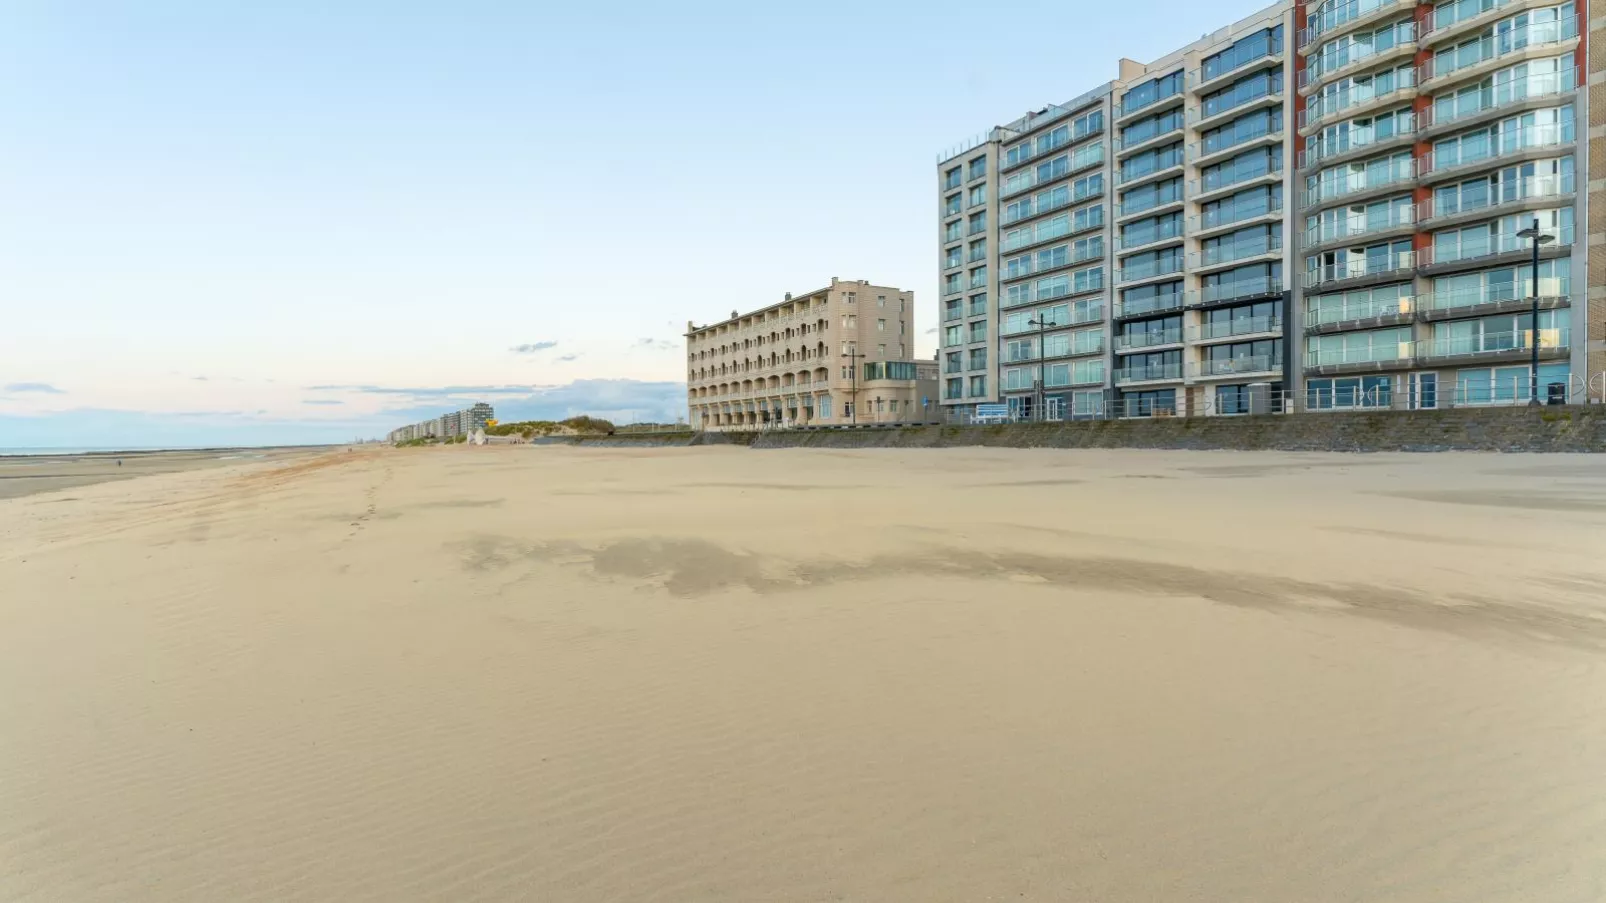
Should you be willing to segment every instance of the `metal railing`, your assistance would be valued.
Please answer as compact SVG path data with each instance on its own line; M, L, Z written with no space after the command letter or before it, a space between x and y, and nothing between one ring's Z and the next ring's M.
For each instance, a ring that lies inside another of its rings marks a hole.
M1114 382L1118 385L1140 382L1171 380L1178 380L1182 378L1182 366L1179 362L1175 364L1163 364L1138 367L1124 367L1116 369Z
M1357 173L1344 168L1325 172L1319 176L1315 187L1305 190L1305 206L1314 206L1334 201L1347 196L1394 186L1408 186L1418 178L1418 161L1407 158L1391 158L1379 165L1369 165L1365 171Z
M1525 176L1509 182L1502 182L1491 191L1485 179L1478 180L1478 193L1459 192L1453 196L1436 193L1427 219L1495 209L1511 205L1517 205L1534 198L1557 197L1575 192L1574 173L1565 173L1559 175Z
M1267 275L1234 280L1229 282L1207 284L1200 289L1188 293L1188 304L1211 304L1279 293L1283 291L1283 283L1281 278Z
M1571 121L1520 126L1502 130L1497 138L1491 138L1487 127L1462 136L1454 154L1440 154L1436 151L1430 151L1421 158L1419 170L1421 175L1435 175L1463 167L1480 165L1487 161L1542 147L1568 145L1575 141L1575 125Z
M1181 327L1119 334L1117 334L1114 347L1117 352L1128 351L1168 344L1180 344L1183 340L1183 332Z
M1379 55L1402 49L1416 41L1416 28L1414 22L1407 21L1398 23L1384 32L1389 38L1387 46L1379 47L1376 32L1371 43L1365 45L1349 43L1334 51L1324 52L1325 48L1306 56L1307 66L1298 73L1298 88L1303 89L1314 81L1334 76L1346 68Z
M1301 169L1308 168L1333 157L1403 138L1413 137L1417 130L1417 121L1414 113L1401 113L1394 116L1389 132L1380 134L1375 124L1359 128L1355 126L1335 132L1329 137L1328 129L1324 129L1311 136L1307 141L1305 150L1299 151L1298 164ZM1336 129L1344 124L1339 123L1327 128Z
M1323 36L1334 32L1343 26L1375 16L1380 17L1396 10L1405 10L1415 5L1415 0L1351 0L1347 3L1324 5L1308 22L1307 27L1300 30L1297 36L1298 46L1302 49Z
M1416 69L1405 68L1395 71L1391 85L1383 90L1378 90L1373 83L1344 87L1330 93L1325 88L1310 97L1307 108L1300 112L1299 127L1304 128L1344 112L1376 101L1414 93L1418 81Z
M1438 338L1418 343L1418 356L1439 358L1446 357L1464 357L1531 349L1534 340L1532 329L1507 332L1483 333L1473 336ZM1538 329L1538 343L1540 350L1566 348L1570 342L1570 331L1568 327Z
M1281 371L1283 366L1281 355L1252 355L1213 359L1209 358L1190 364L1191 375L1203 377L1264 375Z
M1221 320L1205 320L1196 330L1197 339L1208 340L1281 331L1283 322L1280 316L1268 315L1266 316L1237 316Z
M1452 248L1447 245L1443 247L1429 246L1415 251L1417 267L1426 267L1464 261L1477 260L1530 249L1533 243L1517 234L1500 233L1488 236L1487 240L1474 243L1462 243ZM1554 248L1571 247L1574 238L1572 227L1557 230L1542 230L1557 240L1547 247Z
M1192 263L1195 267L1206 267L1235 262L1280 251L1283 245L1281 232L1274 232L1226 243L1211 244L1216 239L1206 239L1206 243Z
M1478 306L1531 300L1531 283L1528 276L1523 274L1523 284L1509 283L1490 285L1425 294L1418 298L1418 308L1423 311L1452 310ZM1565 298L1566 294L1560 287L1560 279L1542 277L1540 283L1540 298L1545 299Z
M1393 316L1409 316L1415 308L1416 299L1409 297L1390 297L1359 299L1344 298L1336 303L1315 300L1307 301L1305 320L1307 327Z
M1317 223L1306 230L1305 243L1308 247L1349 238L1365 236L1413 224L1417 218L1417 206L1408 204L1387 207L1380 216L1369 213L1352 214L1342 218L1319 217Z
M1305 274L1305 287L1311 288L1330 283L1349 279L1376 276L1399 271L1408 271L1416 267L1416 255L1408 250L1375 255L1369 255L1340 264L1327 265L1307 270Z
M1418 81L1423 83L1528 49L1569 41L1578 36L1578 16L1573 16L1565 19L1526 23L1455 46L1452 50L1442 51L1424 61L1418 68Z
M1114 318L1136 316L1180 310L1184 308L1184 294L1177 292L1135 300L1115 300L1112 310Z
M1473 95L1457 95L1452 98L1439 100L1422 111L1421 122L1424 129L1455 124L1476 119L1535 98L1569 93L1579 86L1577 69L1569 68L1554 72L1540 72L1502 82L1497 82Z

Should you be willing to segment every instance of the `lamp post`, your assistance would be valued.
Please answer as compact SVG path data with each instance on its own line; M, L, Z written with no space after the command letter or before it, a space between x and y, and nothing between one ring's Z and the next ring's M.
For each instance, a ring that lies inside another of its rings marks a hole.
M855 344L849 344L849 351L841 356L850 360L851 366L851 410L850 415L852 424L856 426L858 409L857 400L857 360L867 356L857 352Z
M1518 232L1519 237L1532 240L1532 268L1531 272L1532 316L1530 339L1531 348L1530 399L1529 406L1540 406L1539 393L1539 350L1540 342L1539 319L1539 282L1540 246L1554 240L1554 236L1541 232L1539 221L1535 216L1531 226Z
M1046 355L1046 346L1044 342L1044 330L1049 327L1057 327L1058 323L1049 321L1044 318L1032 318L1028 320L1028 325L1036 326L1038 334L1038 357L1037 378L1034 382L1036 391L1036 408L1035 415L1046 420L1044 409L1044 371Z

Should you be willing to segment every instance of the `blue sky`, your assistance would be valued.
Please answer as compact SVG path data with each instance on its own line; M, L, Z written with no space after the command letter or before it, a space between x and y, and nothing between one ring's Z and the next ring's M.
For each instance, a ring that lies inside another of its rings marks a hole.
M60 3L9 3L0 60L0 446L340 441L487 399L504 418L592 413L624 419L667 419L683 412L681 336L688 319L704 322L843 278L865 278L916 290L922 352L930 354L935 313L934 157L941 148L1049 102L1063 101L1113 76L1118 55L1147 61L1260 7L1253 4L1130 2L1117 5L1020 2L996 9L963 2L453 3L170 0Z

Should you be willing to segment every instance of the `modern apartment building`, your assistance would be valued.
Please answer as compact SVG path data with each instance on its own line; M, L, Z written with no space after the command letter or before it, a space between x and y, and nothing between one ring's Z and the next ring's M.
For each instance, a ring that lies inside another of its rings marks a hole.
M833 278L829 286L797 296L788 293L782 302L705 326L687 325L688 420L695 429L714 430L771 426L837 425L916 421L936 416L936 386L930 362L914 362L914 295L907 290Z
M1117 80L989 131L938 161L942 403L961 416L980 402L1005 401L1016 415L1062 417L1238 414L1265 398L1279 410L1374 406L1415 407L1527 401L1530 342L1540 344L1542 385L1557 383L1575 400L1606 387L1602 326L1588 317L1588 302L1606 278L1575 246L1606 239L1606 209L1585 237L1584 85L1606 82L1606 70L1586 76L1585 17L1578 3L1466 0L1436 4L1381 0L1297 4L1278 3L1147 65L1120 59ZM1546 242L1541 250L1538 329L1529 314L1531 241L1517 234L1537 219ZM1606 128L1590 134L1606 170Z
M481 402L468 408L393 430L388 435L388 440L394 442L425 438L451 438L470 435L479 430L483 430L495 415L491 405Z

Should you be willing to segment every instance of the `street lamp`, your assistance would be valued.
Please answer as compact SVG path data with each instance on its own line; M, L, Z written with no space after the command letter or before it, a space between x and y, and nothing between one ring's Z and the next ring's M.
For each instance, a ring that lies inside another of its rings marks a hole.
M1046 346L1044 342L1044 328L1057 327L1058 323L1038 318L1028 319L1028 325L1037 326L1038 336L1038 357L1037 378L1034 382L1036 391L1036 408L1035 415L1047 421L1043 408L1045 404L1044 393L1044 362L1046 358Z
M852 425L856 425L858 409L856 394L857 394L857 360L868 356L856 351L856 345L850 344L848 352L843 354L843 358L850 359L852 384L851 393L851 406L850 413Z
M1531 383L1530 406L1539 406L1539 348L1540 342L1539 319L1539 282L1540 246L1554 240L1554 236L1541 232L1539 221L1535 216L1531 226L1518 232L1519 237L1533 240L1531 280L1532 301L1531 348Z

